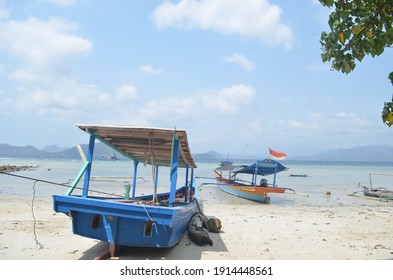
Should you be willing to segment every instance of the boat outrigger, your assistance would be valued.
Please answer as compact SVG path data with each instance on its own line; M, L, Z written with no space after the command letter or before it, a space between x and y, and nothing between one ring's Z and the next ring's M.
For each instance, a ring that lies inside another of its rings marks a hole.
M294 192L292 189L279 187L276 184L276 173L284 171L288 169L285 166L274 160L270 159L266 159L249 165L234 165L230 162L221 162L220 166L214 170L214 175L219 189L230 194L251 200L264 203L270 203L269 193L284 193L288 190ZM273 184L268 184L267 180L263 178L257 184L257 175L265 176L270 175L274 175ZM251 181L246 181L239 176L242 174L247 174L252 176ZM222 172L227 172L229 176L224 177Z
M198 204L198 191L193 172L196 167L189 148L186 131L175 129L164 129L126 126L98 125L82 125L76 126L90 135L88 153L85 163L65 195L53 195L54 211L63 213L71 217L73 233L82 236L103 241L108 243L110 256L115 256L118 246L171 248L179 242L187 231L190 220L195 213L199 212L202 205ZM133 162L134 172L132 187L128 186L124 195L116 197L108 195L90 195L89 188L93 159L94 145L96 140L103 142ZM148 195L136 195L138 163L152 166L153 178L152 193ZM158 168L162 166L169 167L169 192L157 193ZM183 186L177 189L178 168L185 168L185 180ZM73 194L79 183L84 184L80 194Z

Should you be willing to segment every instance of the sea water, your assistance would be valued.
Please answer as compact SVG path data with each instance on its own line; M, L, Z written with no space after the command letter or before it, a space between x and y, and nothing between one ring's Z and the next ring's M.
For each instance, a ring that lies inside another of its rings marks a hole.
M324 206L369 205L376 202L370 200L362 199L362 186L370 186L370 174L382 174L380 175L372 175L372 187L384 187L393 190L393 163L357 163L335 162L315 162L283 161L288 170L277 174L275 179L273 175L264 177L272 184L274 180L278 186L293 189L296 193L278 194L271 194L271 203L286 206ZM34 167L30 169L11 173L17 176L0 174L0 193L24 196L33 196L50 197L55 194L64 194L67 190L73 179L79 172L83 165L81 160L25 159L0 158L0 165L26 165ZM126 192L126 186L134 184L132 178L134 167L132 161L120 160L115 161L107 160L95 160L93 164L91 176L96 177L97 181L92 181L89 190L106 195L123 196ZM217 167L219 162L197 162L198 167L194 171L200 191L201 199L209 201L214 196L221 195L213 181L213 169ZM141 162L138 166L138 176L135 195L152 193L152 183L155 179L155 170ZM159 191L168 191L170 174L168 168L160 167L158 179ZM231 197L231 203L256 203L235 197ZM183 184L185 169L179 169L178 184ZM83 185L83 179L76 187L81 189ZM223 199L229 198L226 194L222 194ZM356 196L348 196L354 192ZM292 175L307 175L302 177ZM76 193L81 190L77 189Z

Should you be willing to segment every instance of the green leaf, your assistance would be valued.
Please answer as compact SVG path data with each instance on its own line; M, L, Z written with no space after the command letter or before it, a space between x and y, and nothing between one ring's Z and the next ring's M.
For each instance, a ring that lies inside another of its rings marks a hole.
M388 77L390 80L393 86L393 72L391 72ZM392 99L392 101L393 101L393 100Z
M321 58L323 62L330 61L332 69L348 74L354 70L356 66L355 61L362 61L365 56L369 55L373 57L381 55L385 49L393 46L393 0L319 0L322 5L333 8L328 21L330 32L322 32L320 39L322 50ZM393 126L393 98L391 102L386 102L382 112L383 123L390 127ZM393 86L393 72L391 72L388 78Z
M330 7L333 6L334 2L334 0L319 0L322 5Z

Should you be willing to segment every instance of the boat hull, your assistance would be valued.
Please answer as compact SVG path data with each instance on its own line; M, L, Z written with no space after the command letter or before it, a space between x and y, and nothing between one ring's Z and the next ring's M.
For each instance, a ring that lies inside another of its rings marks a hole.
M384 199L393 200L393 191L391 191L383 189L374 189L364 188L364 195L367 196L371 197L380 198Z
M246 190L239 188L235 186L224 184L217 184L218 188L223 191L230 194L243 198L250 200L259 202L264 203L270 203L270 197L265 193L261 193L253 192L250 190Z
M255 186L238 183L232 183L232 181L222 177L219 173L215 172L214 175L218 184L217 185L219 189L230 194L251 200L264 203L270 203L270 198L267 193L285 193L286 189L285 188L273 187Z
M82 236L107 242L110 244L137 247L155 247L170 248L177 244L182 238L187 230L188 225L191 218L198 210L197 202L195 199L190 203L179 206L171 206L173 207L119 202L112 199L92 198L86 198L78 196L54 195L54 211L64 213L72 218L72 227L73 233Z

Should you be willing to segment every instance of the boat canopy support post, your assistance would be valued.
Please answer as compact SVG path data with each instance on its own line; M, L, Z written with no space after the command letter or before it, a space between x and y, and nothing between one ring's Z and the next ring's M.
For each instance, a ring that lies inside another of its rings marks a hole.
M189 198L189 202L193 201L192 200L193 193L192 195L191 191L191 185L195 184L194 183L194 168L191 168L191 172L190 187ZM198 189L195 185L194 192L195 190L194 196L197 197L198 197Z
M253 186L256 186L257 182L258 168L258 162L256 162L255 167L255 173L253 174L252 183Z
M189 174L188 175L189 171L189 166L187 163L186 168L185 183L185 193L186 191L184 198L185 196L185 201L183 202L187 203L188 197L188 195L190 191L190 187L188 178Z
M73 181L71 185L68 189L65 195L71 195L77 185L84 174L86 170L90 164L88 161L85 161L84 164L78 174Z
M154 186L153 201L157 201L157 197L158 183L159 166L157 164L154 169L155 170L154 179Z
M273 187L276 187L276 178L278 165L276 162L276 164L273 180Z
M173 134L172 145L171 160L170 181L170 194L169 203L171 206L175 202L176 186L177 181L178 163L179 154L180 146L180 142L179 138L176 133Z
M134 160L133 159L134 167L134 174L133 181L132 196L133 200L135 197L136 188L137 178L137 170L139 162L140 161Z
M84 183L82 195L83 197L87 197L88 193L90 180L92 163L93 159L94 148L95 142L95 136L92 134L91 133L90 137L88 153L87 159L87 163L88 163L86 168L85 173Z

